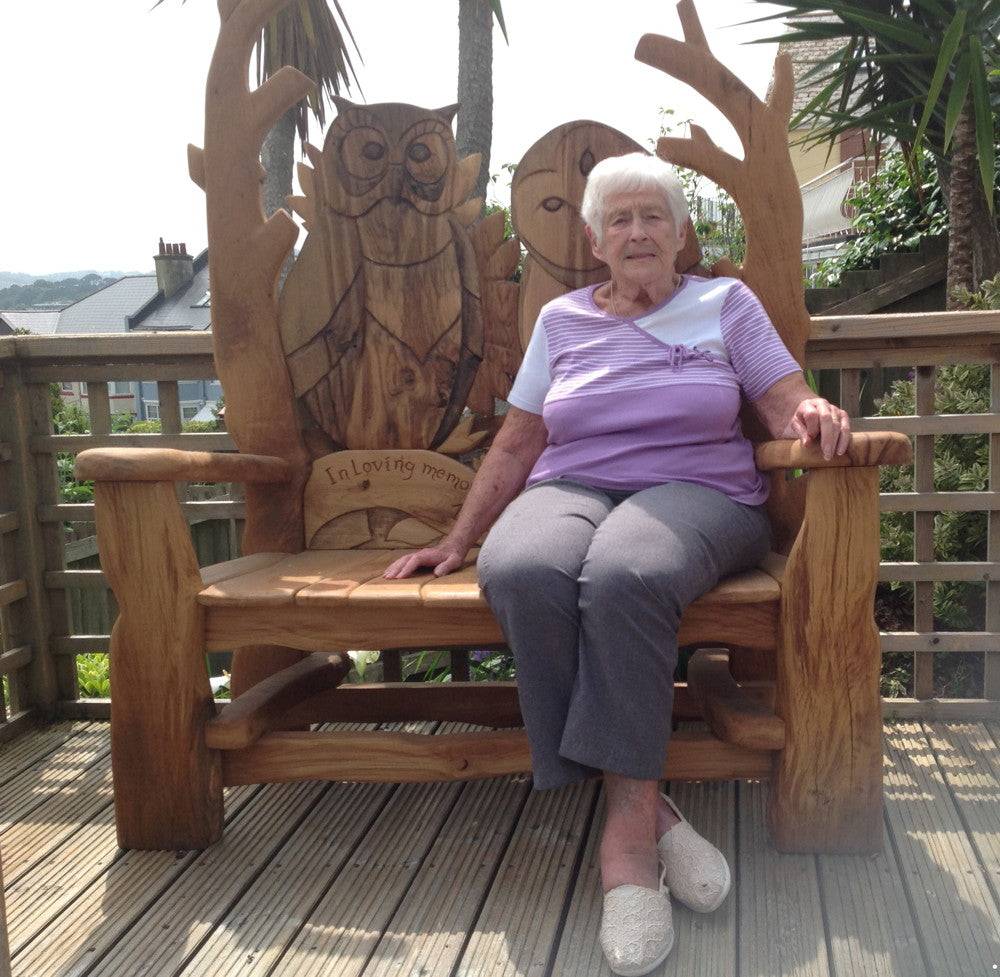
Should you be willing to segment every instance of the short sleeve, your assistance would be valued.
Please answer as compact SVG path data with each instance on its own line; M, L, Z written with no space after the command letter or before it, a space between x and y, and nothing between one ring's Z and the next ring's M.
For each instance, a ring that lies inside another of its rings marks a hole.
M542 414L545 398L551 385L551 377L548 359L547 337L541 314L535 325L521 364L507 399L510 404L520 409L536 414Z
M756 295L743 282L736 282L727 294L722 306L720 316L721 333L733 368L746 397L751 401L759 399L775 382L802 369L788 350Z

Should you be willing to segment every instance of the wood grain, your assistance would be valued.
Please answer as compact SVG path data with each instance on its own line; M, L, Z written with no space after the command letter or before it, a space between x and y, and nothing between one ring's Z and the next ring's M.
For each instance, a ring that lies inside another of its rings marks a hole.
M909 440L904 434L893 432L852 433L850 443L845 453L825 459L819 446L813 440L804 446L798 439L770 441L755 446L755 462L760 471L802 468L811 469L889 465L907 465L912 459L912 448Z
M100 481L170 481L280 483L288 482L291 476L288 463L281 458L239 454L186 451L164 448L94 448L80 452L76 460L76 478Z
M729 650L700 648L688 662L688 685L696 698L700 700L705 718L715 735L726 742L754 749L781 750L785 744L785 724L768 708L756 698L744 693L730 672Z
M222 827L222 788L218 756L204 745L204 725L215 713L204 656L204 612L195 597L203 584L186 525L170 483L100 483L96 485L97 529L102 565L121 608L111 638L111 681L115 699L112 749L119 844L124 848L161 849L205 848L219 838Z
M331 654L313 653L299 662L260 682L224 707L219 715L208 722L205 731L205 742L208 749L223 750L243 748L251 744L267 731L289 724L284 717L288 709L302 699L339 686L351 669L351 660L346 653L336 652Z
M781 609L781 635L777 653L776 714L785 722L786 747L777 755L769 814L775 843L782 851L871 852L880 850L882 835L881 798L881 713L879 693L880 658L873 609L879 552L876 468L815 470L808 479L805 521L786 564Z
M436 452L386 449L375 451L343 451L328 455L315 461L305 489L305 528L307 545L315 547L318 534L330 523L348 514L382 508L395 510L395 519L385 522L370 521L367 543L393 549L393 542L378 533L379 528L391 535L392 528L409 515L438 534L446 533L453 523L475 475L474 470ZM327 533L320 548L329 549L351 547L330 545L335 542Z

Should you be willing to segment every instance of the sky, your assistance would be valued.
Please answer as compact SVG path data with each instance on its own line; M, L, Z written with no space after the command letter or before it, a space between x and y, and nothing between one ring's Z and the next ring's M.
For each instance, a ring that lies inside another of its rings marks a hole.
M203 145L205 79L218 31L216 0L169 0L152 10L153 0L36 0L5 5L0 80L4 142L0 165L3 206L0 221L0 270L41 274L82 269L149 271L159 238L186 243L191 254L206 246L203 193L187 177L186 144ZM696 119L722 147L740 156L738 139L723 118L690 88L633 59L635 44L645 32L681 37L679 20L671 0L503 0L509 43L494 29L494 130L491 173L518 159L533 142L556 125L583 117L614 125L647 147L660 130L660 109L673 109L673 120ZM341 0L365 62L357 65L361 89L343 93L357 102L403 101L434 108L456 101L458 29L456 0L423 0L419 5L390 0ZM766 91L776 46L743 42L780 33L780 22L733 26L781 9L755 0L699 0L699 12L713 51L760 96ZM509 177L500 176L492 195L505 202ZM313 127L310 140L320 146L321 134Z

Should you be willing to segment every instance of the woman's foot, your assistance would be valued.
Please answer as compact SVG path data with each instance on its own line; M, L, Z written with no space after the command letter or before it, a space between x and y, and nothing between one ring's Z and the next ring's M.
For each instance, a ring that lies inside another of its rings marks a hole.
M668 803L665 795L658 793L657 798L656 821L656 839L661 839L665 833L681 822L681 818L672 806Z
M605 893L618 886L627 884L636 885L657 891L659 879L659 862L657 850L657 807L660 802L656 782L635 780L605 773L606 815L600 847L600 860L602 889Z
M664 868L665 879L674 897L685 906L697 912L707 913L716 910L725 899L731 887L731 873L723 853L695 831L669 798L661 794L657 820L658 854ZM661 820L659 816L661 807L669 808L671 816ZM660 828L669 821L673 821L668 828Z
M657 847L657 785L655 781L637 781L605 773L605 784L607 810L600 850L600 862L604 897L600 933L600 942L610 968L615 974L631 977L646 974L660 964L670 952L674 939L670 898L659 869Z

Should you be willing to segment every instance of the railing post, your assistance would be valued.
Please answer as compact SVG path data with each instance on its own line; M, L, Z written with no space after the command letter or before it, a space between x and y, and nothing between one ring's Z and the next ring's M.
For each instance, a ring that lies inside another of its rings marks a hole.
M14 536L14 555L19 577L25 581L28 593L25 599L11 605L11 626L15 634L26 635L32 650L28 685L31 705L47 719L54 716L58 696L55 665L49 642L52 632L48 601L44 585L45 560L41 526L37 517L38 484L36 460L31 452L32 423L28 389L17 360L8 360L3 370L5 410L0 411L0 440L11 445L10 476L6 481L11 509L18 515L19 527ZM48 390L43 387L47 401Z
M1000 699L1000 652L986 652L984 666L983 698L989 700ZM985 628L987 632L1000 632L1000 581L991 579L986 584L986 613ZM1000 513L992 509L988 514L987 561L1000 561ZM989 440L989 491L1000 490L1000 434L991 434ZM990 410L994 413L1000 413L1000 363L994 361L990 366Z
M934 492L934 453L935 435L917 435L914 439L914 489L918 492ZM914 513L914 560L918 562L930 562L934 560L934 512L918 511ZM916 368L915 385L915 409L918 416L935 414L935 391L936 367L920 365ZM934 630L933 600L934 582L920 581L914 583L914 627L917 632L929 632ZM934 693L934 652L914 652L914 697L919 700L930 699Z

